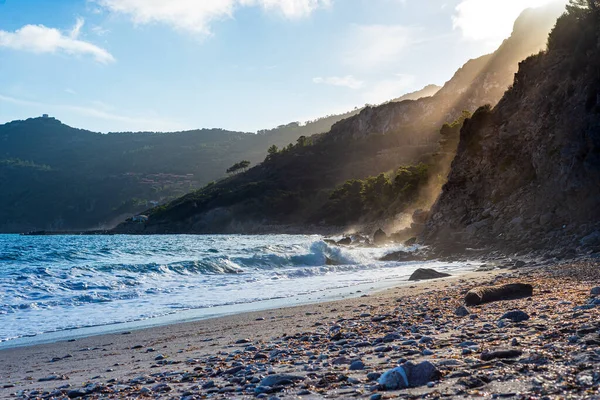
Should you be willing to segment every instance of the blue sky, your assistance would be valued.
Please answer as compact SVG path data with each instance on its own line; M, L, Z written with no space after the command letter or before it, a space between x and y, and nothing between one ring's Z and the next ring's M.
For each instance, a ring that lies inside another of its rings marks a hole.
M431 83L442 84L466 61L494 50L510 32L514 19L525 7L545 4L547 0L150 0L0 0L0 123L48 113L73 126L102 132L147 130L158 131L218 127L236 130L253 131L349 110L367 103L380 103Z

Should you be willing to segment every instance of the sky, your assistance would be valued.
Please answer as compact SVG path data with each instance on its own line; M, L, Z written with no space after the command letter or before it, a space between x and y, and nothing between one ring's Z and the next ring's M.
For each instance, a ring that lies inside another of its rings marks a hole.
M0 0L0 123L48 114L72 126L101 132L122 131L171 131L214 127L243 131L266 129L294 121L302 122L330 114L345 112L367 104L378 104L433 83L441 86L468 60L493 51L509 36L515 19L524 8L544 5L549 0Z

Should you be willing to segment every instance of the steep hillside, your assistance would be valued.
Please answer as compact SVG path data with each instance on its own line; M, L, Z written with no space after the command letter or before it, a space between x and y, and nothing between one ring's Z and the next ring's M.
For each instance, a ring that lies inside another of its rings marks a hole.
M426 85L423 89L417 91L406 94L398 98L391 100L391 102L401 102L407 100L417 100L426 97L430 97L436 94L442 88L434 84Z
M467 247L490 246L505 250L528 251L536 249L551 250L551 254L557 255L600 248L600 12L594 1L591 9L571 7L569 13L561 17L549 38L547 51L521 62L512 87L495 108L485 107L478 110L463 126L458 151L447 182L435 206L422 239L427 243L455 252Z
M411 100L392 102L376 107L366 107L357 115L334 124L330 132L304 139L281 150L274 148L264 162L249 171L180 198L165 206L148 211L149 217L147 224L125 223L116 230L152 233L173 232L245 232L263 229L269 230L274 225L304 226L308 224L327 225L334 208L330 206L336 187L346 181L373 177L370 185L383 196L393 198L394 194L406 193L402 188L408 185L411 194L416 183L422 184L420 169L397 169L401 166L427 162L438 149L440 127L447 121L454 121L462 115L463 110L473 111L482 104L497 102L512 82L520 60L538 52L544 47L548 33L561 11L555 7L526 11L515 24L513 35L503 43L497 52L469 61L434 96ZM375 210L369 210L370 217L375 218L387 216L379 203ZM354 185L355 191L361 191L359 185ZM357 222L361 217L360 213L354 217ZM388 176L377 176L390 171ZM409 197L402 196L404 204Z
M226 169L243 159L255 163L263 160L270 145L282 146L295 141L300 137L325 132L336 122L359 112L354 111L341 115L334 115L303 124L293 123L257 133L232 132L219 129L209 129L169 133L155 133L151 132L103 134L72 128L53 118L36 118L23 121L16 121L0 126L0 232L20 232L34 230L72 230L111 227L128 216L187 193L225 175Z

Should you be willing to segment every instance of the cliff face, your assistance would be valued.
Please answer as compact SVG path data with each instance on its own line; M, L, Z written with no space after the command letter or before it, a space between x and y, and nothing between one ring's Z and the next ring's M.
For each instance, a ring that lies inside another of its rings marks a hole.
M469 61L433 96L418 99L387 103L376 107L366 107L357 115L336 123L329 132L310 137L309 144L297 143L269 156L266 161L248 171L182 197L158 209L148 210L149 222L142 226L125 223L117 228L117 232L176 233L192 232L199 233L231 233L248 232L247 225L253 228L288 225L304 226L308 223L325 224L324 220L319 217L334 189L348 180L362 179L395 169L403 165L415 165L430 157L437 149L440 128L445 122L457 120L464 110L474 111L477 107L488 102L495 104L511 84L519 62L544 47L547 36L561 10L550 7L525 12L516 23L513 34L495 53ZM523 29L534 25L537 29Z
M598 39L598 19L569 16L563 16L550 37L548 51L521 62L512 87L494 109L487 107L479 109L463 126L458 152L441 195L433 208L423 239L426 243L456 249L486 245L508 250L556 250L557 254L600 247L600 49Z
M525 10L516 21L511 36L503 42L496 52L469 61L438 91L432 96L413 101L394 102L375 107L367 107L358 115L334 124L328 138L336 140L356 139L375 134L386 135L417 128L424 134L431 133L436 134L441 126L446 122L455 120L463 110L473 111L483 104L496 104L513 81L519 62L531 55L537 53L545 47L548 34L554 25L558 16L564 11L564 6L553 4L543 8Z

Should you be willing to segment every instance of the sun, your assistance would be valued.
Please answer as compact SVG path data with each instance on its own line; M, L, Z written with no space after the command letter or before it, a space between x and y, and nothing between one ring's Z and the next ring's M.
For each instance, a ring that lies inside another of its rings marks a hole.
M566 4L567 0L463 0L456 8L456 13L453 19L454 28L462 31L464 38L468 40L484 42L491 48L495 47L504 39L510 35L514 22L521 12L527 8L531 8L543 6L552 3L559 3Z

